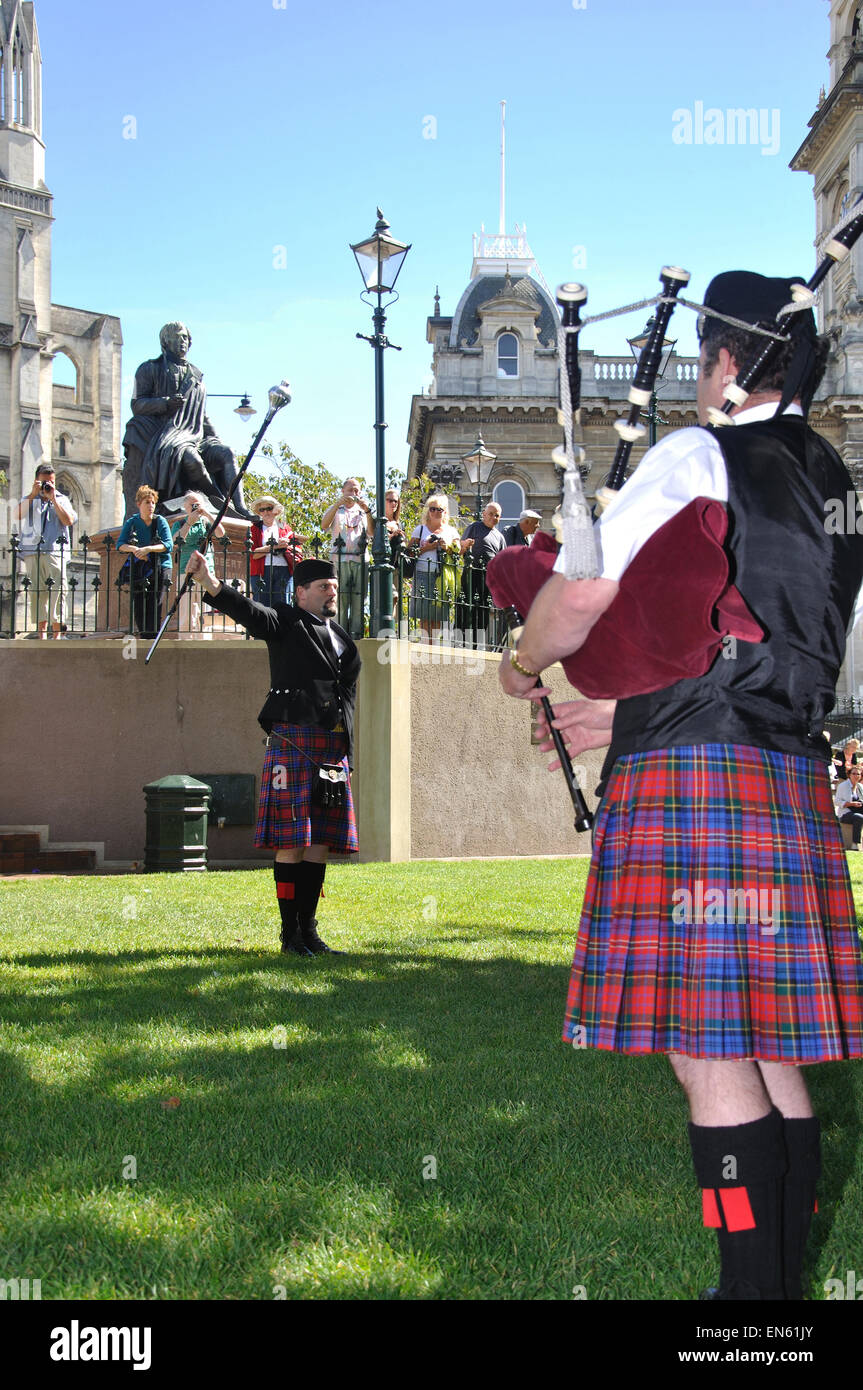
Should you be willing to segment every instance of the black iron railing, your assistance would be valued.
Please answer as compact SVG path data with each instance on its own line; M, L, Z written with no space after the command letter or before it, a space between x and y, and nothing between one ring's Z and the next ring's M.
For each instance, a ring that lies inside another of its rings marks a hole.
M838 700L825 720L825 727L829 730L831 745L835 748L842 748L846 741L855 737L863 741L863 701L844 697Z
M0 637L11 638L58 631L66 638L106 635L154 636L184 574L181 542L173 545L170 569L163 567L158 553L142 561L119 549L110 534L94 540L84 533L74 549L63 539L50 551L24 550L20 536L12 534L0 573ZM394 598L391 629L397 636L493 651L503 645L505 634L503 614L495 608L486 584L484 564L469 553L462 557L454 552L417 556L416 547L392 546ZM304 556L332 558L339 583L338 621L356 639L369 632L369 577L373 562L366 535L351 552L341 536L333 543L320 535L304 546L293 540L285 551L274 539L267 544L271 555L254 558L250 532L240 541L224 537L213 541L211 563L218 579L267 605L293 600L293 569ZM192 589L183 601L166 635L179 637L244 636L244 632L200 600L200 590Z

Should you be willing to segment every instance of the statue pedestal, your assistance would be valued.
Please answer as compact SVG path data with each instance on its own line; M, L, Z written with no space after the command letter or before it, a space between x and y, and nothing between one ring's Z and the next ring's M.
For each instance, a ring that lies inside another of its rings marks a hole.
M113 527L94 534L87 548L86 593L97 587L95 635L116 636L134 632L134 618L129 584L118 587L117 581L120 570L128 557L117 553L116 545L121 527ZM227 519L223 522L226 536L213 542L214 572L222 582L234 587L236 580L242 592L249 593L250 523L237 519ZM184 599L164 635L163 640L170 638L245 637L245 632L229 619L201 605L199 591L193 589ZM162 610L165 614L176 599L178 585L184 577L179 572L179 547L175 546L172 579ZM204 628L200 627L203 608ZM98 574L98 585L93 584Z

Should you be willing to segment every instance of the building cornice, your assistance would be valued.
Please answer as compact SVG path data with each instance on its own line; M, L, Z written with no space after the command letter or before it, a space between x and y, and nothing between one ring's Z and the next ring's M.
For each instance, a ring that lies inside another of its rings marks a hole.
M845 122L850 114L863 107L863 53L854 51L834 88L809 121L810 132L790 161L789 166L793 171L814 173L813 167L824 150Z
M14 185L5 181L0 181L0 205L36 213L53 221L53 197L49 191L43 193Z

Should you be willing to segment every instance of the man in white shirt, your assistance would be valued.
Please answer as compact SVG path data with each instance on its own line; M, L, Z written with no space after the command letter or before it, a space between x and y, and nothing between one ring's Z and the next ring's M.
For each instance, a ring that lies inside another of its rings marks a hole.
M738 642L733 660L718 656L706 674L626 701L576 701L557 708L557 721L573 754L610 744L567 1009L566 1040L627 1053L665 1052L688 1097L690 1139L705 1223L717 1230L721 1259L720 1285L705 1296L728 1299L800 1299L802 1262L820 1169L819 1132L800 1065L863 1054L863 966L845 860L831 804L823 730L863 574L863 535L829 532L824 514L854 486L838 456L804 421L827 355L809 309L796 315L788 342L729 426L678 430L650 451L599 521L600 576L573 582L557 571L536 597L513 662L501 662L501 683L516 698L536 697L535 674L577 649L618 594L620 577L639 550L694 497L714 497L726 505L730 526L724 546L735 583L765 632L762 642ZM703 328L697 404L701 421L760 352L765 341L709 316ZM770 324L792 297L790 281L731 271L710 283L706 306L751 324ZM657 642L674 643L674 614L658 613Z
M368 504L361 498L358 479L348 477L343 484L341 497L323 513L322 526L331 530L331 559L336 568L339 585L339 624L354 637L362 637L364 629L363 617L364 613L366 553L362 538L372 539L374 535L374 522Z

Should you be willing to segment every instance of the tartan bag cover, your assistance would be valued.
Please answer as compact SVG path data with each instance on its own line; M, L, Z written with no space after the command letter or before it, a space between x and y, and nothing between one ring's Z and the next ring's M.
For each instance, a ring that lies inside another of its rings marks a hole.
M863 958L843 845L831 800L826 766L814 760L754 747L708 744L631 754L616 761L600 809L566 1007L564 1039L572 1044L630 1053L677 1052L699 1058L806 1063L863 1056Z

